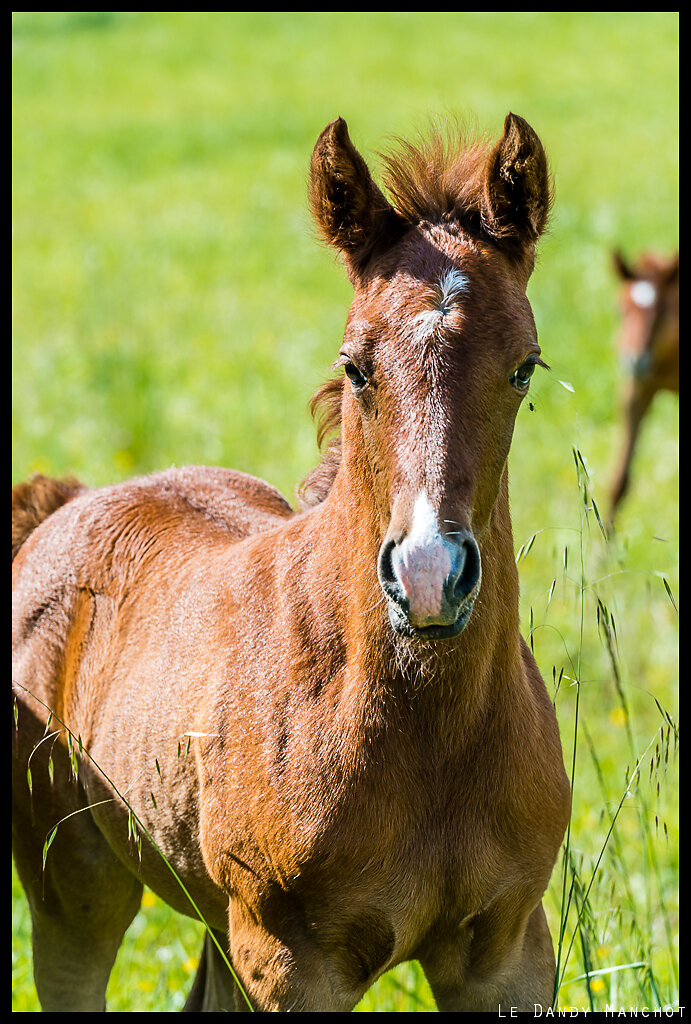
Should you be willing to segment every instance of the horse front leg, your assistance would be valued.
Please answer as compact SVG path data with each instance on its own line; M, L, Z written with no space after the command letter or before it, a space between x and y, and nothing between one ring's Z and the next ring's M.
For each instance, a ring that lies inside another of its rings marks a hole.
M555 976L555 961L552 943L543 908L541 904L532 912L522 932L494 914L476 918L454 935L449 931L428 943L419 958L440 1012L489 1012L496 1013L527 1012L534 1013L552 1006Z
M624 438L623 447L613 479L610 495L610 522L613 521L618 508L629 488L630 476L634 453L644 419L651 405L655 392L634 380L629 383L623 404Z
M141 903L142 883L116 857L92 820L81 784L70 780L62 749L56 743L54 784L47 783L48 772L42 747L32 761L33 793L27 792L25 760L14 772L13 856L31 911L35 986L43 1012L104 1012L107 984L120 944ZM44 857L46 841L57 824L51 845Z

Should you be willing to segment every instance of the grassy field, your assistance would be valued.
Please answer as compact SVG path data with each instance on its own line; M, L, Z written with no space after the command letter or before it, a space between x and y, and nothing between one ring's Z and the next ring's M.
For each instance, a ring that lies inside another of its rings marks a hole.
M529 289L549 374L543 374L520 413L511 458L512 509L522 591L522 623L556 703L569 772L574 772L574 808L567 857L557 866L546 900L554 937L569 906L560 953L560 1006L678 1006L678 408L671 395L658 398L637 455L634 486L612 539L604 541L592 503L604 509L617 443L616 285L611 269L611 249L672 251L678 244L678 17L675 12L399 13L377 12L18 12L13 17L13 483L36 471L76 474L93 486L184 463L224 464L267 478L292 499L296 484L318 457L306 404L338 352L350 294L344 272L316 240L306 207L305 182L311 148L325 123L342 114L359 149L373 164L387 137L423 127L430 115L460 114L497 137L508 109L529 119L546 144L556 184L555 212ZM201 926L174 916L148 892L110 979L109 1010L137 1011L179 1010L199 956ZM357 1009L361 1011L426 1011L435 1009L425 982L414 963L382 978ZM13 1011L39 1010L32 978L28 909L13 873Z

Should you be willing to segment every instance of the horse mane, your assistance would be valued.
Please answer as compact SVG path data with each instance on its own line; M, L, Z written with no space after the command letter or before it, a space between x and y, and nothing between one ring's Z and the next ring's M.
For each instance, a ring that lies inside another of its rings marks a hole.
M481 229L481 199L483 184L483 171L487 157L488 141L484 138L471 140L465 130L453 122L445 127L433 126L414 143L401 138L394 138L389 152L377 154L383 163L382 181L394 210L410 226L421 224L457 224L470 231ZM307 509L321 503L328 494L339 467L341 454L341 409L344 375L342 367L337 377L326 380L310 400L310 411L317 426L317 444L322 453L321 461L303 480L298 487L297 496L301 509Z
M322 453L321 461L309 472L299 485L297 493L299 504L302 509L307 509L321 503L329 493L340 464L341 454L341 408L344 374L342 369L340 375L325 381L312 398L310 402L310 412L317 425L317 444Z

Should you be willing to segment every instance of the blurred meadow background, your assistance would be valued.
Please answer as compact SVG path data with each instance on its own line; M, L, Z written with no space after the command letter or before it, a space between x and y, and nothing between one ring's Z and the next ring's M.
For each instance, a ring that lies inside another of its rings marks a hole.
M417 132L433 116L458 115L496 139L509 109L527 118L544 141L555 180L557 202L529 289L548 373L540 373L519 415L510 463L512 510L522 593L522 624L556 704L575 801L569 837L545 900L559 959L559 1006L678 1007L678 404L670 394L658 396L637 450L632 489L610 538L600 529L618 445L617 283L611 268L611 250L672 252L678 246L678 16L677 12L16 12L13 20L13 484L34 472L75 474L93 486L187 462L227 465L267 478L292 500L296 484L318 459L307 403L337 357L351 289L335 257L318 243L306 209L306 176L312 147L324 125L340 114L373 170L389 136ZM110 978L109 1010L175 1011L181 1007L201 950L201 925L172 914L148 890ZM381 978L357 1010L427 1012L435 1008L419 968L411 963ZM28 908L13 871L13 1011L39 1010L32 977Z

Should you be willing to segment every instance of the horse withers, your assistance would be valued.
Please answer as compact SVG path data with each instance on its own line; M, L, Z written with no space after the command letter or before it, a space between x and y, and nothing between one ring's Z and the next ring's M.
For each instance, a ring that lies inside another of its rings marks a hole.
M645 253L633 264L625 260L620 251L614 251L613 262L620 284L621 323L617 343L623 374L621 400L621 417L623 433L622 448L612 482L610 496L610 520L613 521L620 504L628 490L634 453L643 423L658 391L679 392L679 256L662 257L653 253Z
M97 490L40 478L18 487L14 572L14 857L32 910L35 980L43 1010L104 1010L107 980L123 935L139 906L143 882L183 915L199 912L210 929L186 1010L350 1011L379 976L404 960L420 961L440 1011L497 1011L500 1006L528 1010L553 1002L555 959L542 901L568 821L570 797L554 709L529 648L519 634L518 582L509 509L507 461L516 414L543 362L526 288L550 204L550 181L543 146L527 122L510 113L496 145L435 133L426 143L401 143L385 160L383 193L339 118L327 126L316 143L310 169L310 202L324 239L341 253L354 293L335 375L314 399L321 432L331 439L295 510L271 486L253 477L219 468L177 468Z

